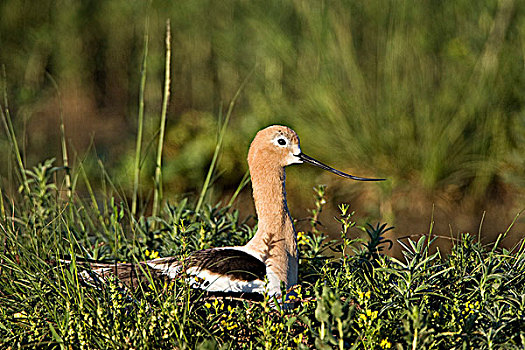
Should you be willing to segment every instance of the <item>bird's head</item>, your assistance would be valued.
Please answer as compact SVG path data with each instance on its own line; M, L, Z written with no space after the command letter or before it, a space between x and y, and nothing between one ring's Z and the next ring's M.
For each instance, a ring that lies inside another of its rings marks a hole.
M308 163L316 166L340 176L360 181L381 181L385 179L368 178L358 177L342 172L320 162L313 158L306 155L301 151L299 138L293 130L285 126L278 125L274 125L263 129L258 132L251 144L248 155L248 162L251 168L256 165L263 165L266 167L271 167L275 166L283 168L289 165L295 164Z

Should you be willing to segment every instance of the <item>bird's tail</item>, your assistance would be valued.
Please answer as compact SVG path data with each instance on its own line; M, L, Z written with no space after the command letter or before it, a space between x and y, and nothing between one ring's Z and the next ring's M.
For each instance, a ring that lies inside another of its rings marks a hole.
M97 285L112 279L116 279L120 283L129 288L135 289L141 284L149 284L176 278L180 269L180 264L178 260L174 258L161 258L142 262L132 263L122 263L115 261L98 261L87 259L74 258L76 259L61 259L51 262L54 265L64 264L69 265L74 262L80 270L78 275L81 281L89 285Z

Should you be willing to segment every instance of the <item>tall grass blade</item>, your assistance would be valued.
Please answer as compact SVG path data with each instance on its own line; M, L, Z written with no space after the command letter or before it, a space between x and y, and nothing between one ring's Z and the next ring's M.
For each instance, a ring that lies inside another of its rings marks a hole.
M135 157L134 170L134 178L133 189L132 206L131 210L132 216L136 216L137 206L140 172L141 167L140 164L143 127L144 105L144 94L147 71L147 61L149 38L149 33L148 29L149 25L149 20L147 17L146 19L144 41L144 51L142 60L140 85L139 92L139 103L138 118L137 133Z
M159 205L162 198L162 174L161 167L163 146L165 130L167 108L170 92L170 74L171 52L171 34L170 21L169 18L166 22L166 37L165 42L166 46L165 59L165 71L164 92L162 106L160 127L158 144L156 165L155 168L155 186L153 204L152 215L153 217L157 216L159 209Z
M199 211L201 207L207 192L212 175L215 169L217 159L220 152L227 127L236 102L239 97L241 92L254 71L253 69L247 76L241 84L237 90L229 105L224 122L220 130L218 139L209 169L200 194L195 210L195 213Z
M3 75L4 87L3 92L4 106L0 108L0 112L6 133L10 144L14 153L20 175L22 179L22 183L24 191L28 196L30 193L30 189L27 177L25 171L25 167L23 163L21 155L16 137L12 123L8 105L7 90L7 77L6 73L5 66L2 66L3 70Z
M521 211L517 213L513 220L504 233L499 234L495 243L491 251L491 254L493 254L498 247L501 240L505 238L512 228L518 219L521 214L525 211L525 209L522 209Z
M5 212L4 197L3 193L2 186L0 186L0 222L2 222L7 219Z
M247 170L244 175L242 179L234 193L230 199L227 206L230 207L231 207L237 198L240 192L249 182L251 180L249 170Z
M47 73L47 77L49 78L55 89L57 94L59 105L60 129L60 133L61 145L63 164L65 171L65 180L67 195L68 199L71 199L72 193L72 188L70 171L66 140L65 135L65 129L63 117L63 110L62 99L60 91L58 85L56 81L51 74Z
M79 171L83 179L91 201L93 210L94 210L98 220L107 235L110 232L107 230L107 226L105 225L104 218L101 212L97 202L96 197L93 190L89 179L84 168L83 163L80 163Z

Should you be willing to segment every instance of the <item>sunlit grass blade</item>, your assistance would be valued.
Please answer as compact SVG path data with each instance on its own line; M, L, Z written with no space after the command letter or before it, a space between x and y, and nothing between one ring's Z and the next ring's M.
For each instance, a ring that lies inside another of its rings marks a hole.
M165 69L164 92L163 96L160 123L158 144L157 153L157 157L155 165L155 184L153 203L152 216L156 217L159 210L160 202L162 199L162 154L164 139L166 120L167 109L170 93L170 85L171 81L170 76L171 54L171 27L169 18L166 22L166 34L165 43L166 47L165 56Z
M523 209L517 213L514 218L510 225L507 228L505 232L499 234L495 242L491 251L492 254L495 253L496 249L498 249L498 247L501 241L502 240L506 237L520 216L525 210L525 209Z
M250 175L249 170L247 170L244 175L234 193L230 199L227 205L229 207L231 207L237 198L240 192L250 181Z

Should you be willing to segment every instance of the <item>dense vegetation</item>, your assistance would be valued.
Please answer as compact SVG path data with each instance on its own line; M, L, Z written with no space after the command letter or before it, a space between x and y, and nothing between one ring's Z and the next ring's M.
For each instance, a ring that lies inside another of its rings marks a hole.
M56 173L65 169L52 167L52 161L25 172L29 193L11 202L2 202L0 268L0 348L77 348L81 349L122 348L230 348L283 349L292 348L383 349L394 348L431 349L520 349L525 345L525 247L523 241L511 251L492 246L483 246L467 233L458 237L450 254L431 253L429 247L433 237L432 230L424 237L402 239L404 259L399 260L381 254L393 243L383 237L388 225L366 225L367 240L349 239L349 232L359 221L347 205L341 205L338 220L341 230L339 240L328 242L318 218L326 200L324 187L317 188L307 230L299 232L298 243L301 251L300 286L290 298L298 301L293 309L281 309L275 301L268 298L261 302L236 302L210 298L192 290L182 281L161 284L147 283L134 291L123 290L115 280L96 288L83 285L76 276L80 268L74 258L109 259L132 261L171 255L183 257L195 250L214 246L244 244L254 232L237 213L226 207L205 205L198 211L185 199L167 204L160 216L134 220L118 197L109 197L100 202L83 201L73 193L70 199L62 199L57 192ZM63 257L74 259L72 264L60 263ZM73 179L82 174L73 171Z

